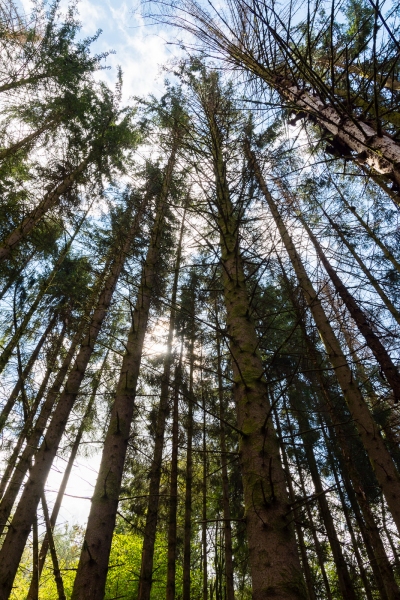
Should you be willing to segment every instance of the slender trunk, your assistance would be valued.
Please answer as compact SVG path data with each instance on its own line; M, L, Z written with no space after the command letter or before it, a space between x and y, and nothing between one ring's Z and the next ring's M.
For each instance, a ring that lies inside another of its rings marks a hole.
M400 314L392 302L388 297L376 279L371 272L366 266L363 261L354 248L353 244L350 243L340 228L327 214L325 210L321 207L324 214L328 220L331 226L337 233L340 239L347 248L368 280L379 296L384 304L398 324L400 325Z
M7 148L0 150L0 161L12 156L18 152L18 150L28 145L37 139L41 134L55 126L58 120L58 119L53 118L47 120L42 126L18 142L14 144Z
M24 240L35 226L43 217L56 203L59 199L74 183L79 176L85 171L91 160L90 154L72 171L65 177L63 181L45 195L39 204L26 216L22 222L5 240L0 246L0 261L8 259L10 257L13 250L22 240Z
M348 507L343 492L341 483L338 476L335 462L331 454L328 446L327 446L329 458L336 485L336 487L341 503L341 511L343 512L352 543L352 550L355 555L364 589L365 597L369 600L374 600L374 597L372 593L364 565L359 549L359 544L356 538L352 521L350 516ZM387 597L384 589L383 594Z
M342 596L345 600L357 600L357 596L355 592L337 534L332 513L327 500L325 491L323 487L314 453L314 449L312 444L305 433L311 430L310 424L304 411L295 404L293 407L299 424L300 434L307 461L319 506L321 515L327 534L336 568L339 586ZM293 404L293 397L291 403Z
M218 214L216 218L220 236L222 276L227 317L226 322L232 360L234 384L234 394L237 408L238 426L242 434L239 447L244 493L245 509L254 600L262 600L273 595L281 600L292 600L306 597L306 590L297 549L294 530L289 518L289 502L279 448L279 442L273 425L268 397L268 389L261 357L258 350L259 342L254 324L250 316L250 306L239 243L239 218L231 202L222 147L222 138L212 111L207 107L207 117L211 135Z
M206 431L206 422L205 399L203 385L201 385L202 393L203 423L202 437L203 443L203 470L202 493L202 563L203 585L203 600L208 600L208 559L207 536L207 454Z
M386 498L394 520L400 532L400 504L398 500L400 496L400 478L392 458L388 451L373 419L366 403L356 383L353 379L352 373L341 348L340 344L324 311L320 299L311 282L278 211L276 204L269 192L255 158L248 145L246 150L261 189L267 201L291 261L322 340L353 419L378 481Z
M50 551L53 567L53 572L58 594L58 600L66 600L63 582L60 569L53 535L53 531L50 520L46 499L43 492L42 499L42 504L44 517L45 521L46 531L46 535L48 538ZM38 575L40 579L40 563L38 566ZM28 595L27 600L31 600L29 594ZM40 561L40 555L39 558Z
M64 340L66 328L65 322L53 349L49 360L50 364L47 368L43 379L30 410L29 414L18 436L17 442L14 446L13 451L7 462L7 466L2 476L0 483L0 499L2 498L8 482L16 465L16 462L26 438L29 434L33 421L45 392L49 380L51 375L54 370L54 362L56 357L57 357ZM0 503L0 516L1 514L1 501ZM0 531L2 528L0 525Z
M192 493L193 471L193 459L192 455L193 437L193 384L194 362L194 333L192 330L192 335L190 343L190 359L189 385L187 423L187 433L186 437L187 441L185 488L185 503L184 526L184 547L183 570L183 585L182 600L191 600L191 548L192 526ZM193 326L194 314L194 309L191 318Z
M181 356L180 363L175 370L175 379L172 421L172 445L171 464L170 487L170 500L168 524L168 535L167 568L166 600L175 600L176 556L177 558L177 515L178 493L178 445L179 427L178 423L179 415L179 397L181 380L182 354Z
M0 414L0 433L5 425L8 417L16 401L24 383L29 375L31 370L48 335L53 328L58 318L58 315L53 315L38 342L34 350L20 376Z
M13 506L37 448L57 399L59 393L75 354L76 349L82 336L82 331L86 324L86 320L83 319L80 327L74 336L70 347L57 374L56 378L47 395L34 426L27 439L26 445L10 479L9 483L0 503L0 533L2 534L12 511ZM33 422L36 410L32 410L26 422L22 431L17 445L22 446L25 436L29 431ZM39 392L34 404L38 404L41 395Z
M373 551L373 561L371 565L376 574L375 564L377 566L380 574L377 579L378 589L382 591L381 580L388 600L398 600L400 597L400 590L395 580L392 568L379 532L379 529L372 511L367 497L365 493L363 484L353 461L351 452L345 431L343 429L328 396L329 400L325 402L325 409L328 413L331 421L333 423L340 447L343 460L342 471L349 479L356 496L366 527L365 531L370 545ZM323 396L327 399L327 393Z
M160 400L157 418L153 456L149 476L149 494L141 561L141 567L138 596L138 600L149 600L152 586L154 550L157 526L161 475L165 428L168 411L170 374L173 360L172 351L172 344L175 325L177 291L181 256L181 248L183 232L183 221L177 253L171 299L171 309L166 352L161 383ZM175 150L171 155L165 178L165 192L164 196L166 201L175 160Z
M35 464L32 468L0 552L0 600L8 599L32 522L39 502L53 461L56 454L70 414L76 399L98 336L104 320L107 314L116 285L127 254L129 253L133 237L137 234L140 223L135 217L128 234L124 236L124 243L115 254L114 261L105 283L86 335L53 415L42 444L36 455Z
M321 543L317 534L316 528L314 525L310 504L309 502L305 502L305 509L309 526L314 544L314 548L318 561L321 574L323 580L327 598L329 600L333 600L332 590L331 592L330 584L325 567L325 561L326 561ZM298 475L302 494L304 499L306 499L307 495L302 466L298 454L291 424L287 415L288 430L290 435L291 447L295 450L294 454L296 463L296 471Z
M227 466L226 431L225 428L225 402L223 388L221 348L219 334L218 332L216 341L217 347L217 365L218 387L219 408L220 424L219 423L220 431L221 463L223 508L224 524L225 554L226 599L227 600L234 600L234 580L233 563L232 540L231 517L229 495L229 484Z
M68 482L80 444L84 432L87 426L96 398L97 391L100 384L102 373L105 367L108 356L108 351L98 373L96 373L96 378L92 393L72 447L68 461L57 496L55 501L50 519L50 526L52 532L54 530L64 495ZM46 532L39 554L39 577L41 576L51 540Z
M289 491L290 499L293 509L293 517L301 555L302 565L306 582L309 600L317 600L317 595L316 597L314 578L312 574L307 554L305 539L302 526L300 522L300 518L301 516L296 504L296 497L293 485L293 482L286 450L285 446L282 442L281 446L281 450L284 468L286 473L286 479ZM277 413L276 408L274 408L274 413L278 437L283 440L279 416Z
M38 564L38 521L37 514L35 513L32 525L32 564L33 568L32 577L32 597L28 600L39 600L39 587Z
M300 219L316 250L318 256L332 281L336 291L340 297L367 343L379 365L382 372L387 380L393 391L396 403L400 398L400 375L391 358L382 343L369 324L367 316L360 307L341 280L327 258L317 239L304 219Z

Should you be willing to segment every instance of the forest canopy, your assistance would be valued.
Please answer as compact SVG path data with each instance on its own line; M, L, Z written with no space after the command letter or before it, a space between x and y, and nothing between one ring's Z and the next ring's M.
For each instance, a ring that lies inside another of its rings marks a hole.
M25 10L12 0L0 0L0 600L133 600L400 600L400 6L389 0L248 1L143 0L140 9L146 27L162 35L175 51L163 68L163 92L125 99L123 70L109 71L106 53L94 52L100 33L84 38L77 3L35 1ZM69 486L83 464L88 465L90 495ZM85 506L85 523L65 510L69 497Z

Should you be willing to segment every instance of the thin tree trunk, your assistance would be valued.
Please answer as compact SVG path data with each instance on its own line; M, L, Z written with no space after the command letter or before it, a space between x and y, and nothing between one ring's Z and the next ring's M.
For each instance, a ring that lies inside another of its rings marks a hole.
M51 375L54 370L54 361L59 352L64 340L66 328L66 325L64 321L63 327L52 351L50 360L49 361L51 364L47 368L43 379L30 410L28 417L25 422L23 427L18 436L18 440L14 446L12 454L7 460L7 466L2 476L0 483L0 499L2 498L8 482L15 467L17 459L25 440L29 434L33 421L48 384ZM1 501L0 503L0 515L1 513Z
M207 535L207 453L206 430L206 421L205 398L202 379L201 381L202 398L203 418L202 438L203 442L203 466L202 495L202 564L203 586L203 600L208 600L208 558ZM201 378L202 376L202 363L201 365Z
M227 317L226 322L233 368L234 388L238 419L238 426L242 434L239 447L244 493L245 509L254 600L262 600L274 595L281 600L292 600L306 597L307 593L299 559L294 531L289 519L289 502L279 448L279 442L273 426L263 365L258 349L259 342L255 328L250 316L250 307L239 244L239 222L231 201L222 149L222 138L212 110L207 104L205 110L211 135L218 215L216 219L220 235L222 276Z
M308 465L319 505L321 517L324 524L331 549L336 568L339 586L342 596L345 600L357 600L357 596L354 589L342 551L335 527L331 510L328 504L325 492L322 483L312 444L307 440L307 435L303 433L311 430L310 424L303 410L296 405L293 405L299 425L300 434Z
M324 418L329 421L327 426L335 428L337 438L335 442L338 447L342 475L348 496L361 531L372 568L382 600L395 600L400 597L400 593L377 526L357 470L354 465L348 439L342 425L342 419L337 415L320 368L316 350L305 328L300 308L295 298L289 281L281 264L282 271L292 303L301 324L302 333L318 379L314 382L315 374L311 379L315 386L319 391L324 413ZM327 434L323 426L324 439L329 452L329 446Z
M293 509L293 517L301 555L302 565L307 586L308 596L309 600L317 600L314 581L309 562L306 549L305 539L302 526L300 523L300 514L296 504L296 497L295 493L286 450L285 445L281 442L281 450L283 462L286 473L286 479L289 491L290 499ZM278 437L282 442L283 440L279 417L275 407L274 409L274 413Z
M59 393L75 354L76 349L82 336L83 329L87 324L85 319L83 319L80 326L73 339L71 345L57 374L56 378L47 394L46 399L42 406L39 414L34 426L27 439L26 445L10 479L9 483L0 503L0 534L2 534L12 511L13 506L37 448L39 442L45 430L49 418L54 407ZM33 422L36 410L32 410L19 437L18 446L21 447L25 436L29 431ZM42 394L39 392L35 400L35 406L40 400ZM11 469L12 472L12 463L10 463Z
M8 259L10 257L13 250L21 241L25 239L35 226L51 208L55 205L58 200L73 184L76 180L85 170L90 163L92 157L89 155L72 171L64 179L56 188L48 192L37 206L26 216L22 222L4 241L0 246L0 261Z
M359 545L355 535L353 524L350 516L348 507L343 492L340 480L339 479L335 463L332 459L332 456L328 446L327 449L336 485L337 490L341 503L341 511L343 512L352 543L352 547L358 566L362 583L364 587L364 592L367 600L374 600L370 585L359 549ZM386 596L385 590L383 590L384 596Z
M330 584L325 567L325 561L324 552L318 537L316 529L313 522L313 517L309 502L305 502L305 508L309 526L313 540L315 553L316 553L327 597L328 600L334 600L330 586ZM300 461L296 447L296 443L293 434L291 424L287 415L288 428L291 440L291 447L295 450L294 454L296 462L296 468L299 478L301 490L303 498L307 498L307 493L304 478L302 467Z
M153 456L149 477L150 481L149 488L149 495L146 519L142 552L138 600L150 600L153 574L154 549L157 527L162 459L164 444L165 425L168 413L170 374L173 360L172 351L172 344L175 325L177 292L181 257L183 229L183 221L178 245L171 299L171 308L167 344L162 377L161 381L160 400L157 418ZM175 162L175 151L170 156L169 168L166 174L165 200L169 189L170 179Z
M58 315L53 315L38 342L28 361L1 412L0 417L0 433L5 425L8 417L16 401L24 383L29 375L44 343L48 335L53 328L58 318Z
M13 583L34 516L39 502L53 461L56 454L70 414L76 399L98 336L104 320L107 314L116 285L127 254L129 253L133 238L137 234L140 224L140 219L134 218L128 233L124 237L124 243L115 254L114 261L101 293L97 306L92 317L88 332L83 342L51 420L42 444L36 456L35 462L25 486L0 552L0 600L7 600L12 588Z
M33 568L32 577L32 597L28 600L39 600L39 587L38 564L38 521L37 514L35 513L32 525L32 564Z
M59 119L52 118L47 120L42 126L18 142L0 151L0 161L13 155L17 153L19 149L23 148L24 146L28 146L31 142L35 141L41 134L50 129L57 124Z
M269 206L289 256L323 342L330 361L332 365L360 437L371 463L378 481L385 495L395 523L400 532L400 504L398 500L400 496L400 478L393 461L381 437L364 399L356 383L353 379L352 372L343 353L339 342L325 313L318 295L311 282L278 211L276 204L269 192L257 163L255 156L247 145L246 151L248 155L257 180Z
M179 397L181 381L182 357L181 353L180 363L175 370L175 379L172 418L172 445L171 464L170 487L170 501L168 523L168 534L167 567L166 600L175 600L175 589L177 546L177 516L178 494L178 449L179 427L178 423L179 415Z
M225 566L226 588L226 600L234 600L234 583L233 560L232 542L231 517L229 495L229 484L227 466L226 439L225 420L225 402L223 390L223 382L221 360L222 362L220 339L218 331L217 332L216 344L217 348L217 366L219 407L220 424L219 422L220 434L221 460L222 488L224 527L225 551Z
M58 594L58 600L66 600L63 581L60 569L53 535L53 531L50 520L46 499L43 492L42 499L42 504L46 528L46 535L49 541L48 540L53 567L53 572ZM38 566L38 576L40 579L40 557L39 555ZM27 600L31 600L29 594L28 595Z
M337 274L325 255L317 239L304 219L299 217L304 227L314 246L318 256L332 281L336 291L339 295L350 314L367 343L379 365L382 372L386 378L393 391L396 403L400 400L400 375L391 358L382 343L369 324L367 316L350 293Z
M192 493L193 471L193 458L192 454L193 438L193 384L194 362L194 330L192 330L192 336L190 342L190 362L188 403L187 424L187 430L186 434L187 444L186 460L185 493L184 535L183 581L183 585L182 600L191 600L191 549L192 527ZM190 317L191 319L192 329L194 322L194 309L195 305L193 302L193 311Z
M83 434L88 424L88 421L94 405L98 388L100 384L101 378L109 353L107 352L102 365L96 374L96 378L92 393L77 433L76 437L72 446L71 451L59 490L55 501L50 519L51 532L54 530L65 492L80 444ZM51 540L46 532L39 554L39 577L41 576Z

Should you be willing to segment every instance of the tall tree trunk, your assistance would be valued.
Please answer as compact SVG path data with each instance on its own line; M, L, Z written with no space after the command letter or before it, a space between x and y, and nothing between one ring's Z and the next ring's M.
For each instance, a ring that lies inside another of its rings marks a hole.
M143 269L135 307L132 318L132 323L127 342L109 425L103 447L102 458L94 492L87 526L72 595L72 600L103 598L106 582L109 558L117 513L123 471L129 438L144 341L153 294L165 216L166 193L157 200L157 210L145 263Z
M324 311L318 294L314 289L296 249L280 216L277 206L269 192L256 160L255 156L247 144L246 151L257 180L271 211L287 251L324 345L351 414L378 481L386 498L394 520L400 532L400 478L393 461L381 437L365 401L356 383L353 379L352 373L341 348L340 344Z
M44 343L48 335L53 328L59 316L55 314L50 320L45 330L39 340L19 378L11 393L0 414L0 433L5 425L8 417L16 401L24 383L29 375Z
M333 600L333 597L327 573L325 567L325 560L324 552L315 527L313 516L309 502L305 501L304 503L309 529L310 529L314 544L314 548L321 572L326 594L328 600ZM296 469L299 479L300 487L303 498L307 499L307 494L303 471L296 445L295 438L293 434L292 426L287 412L286 417L290 437L291 447L295 450L294 454L296 463Z
M293 516L301 557L302 565L306 582L309 600L317 600L314 579L310 566L306 548L306 544L302 525L300 522L301 515L299 510L296 505L296 497L293 485L293 479L291 473L285 445L283 439L279 416L275 407L274 408L274 413L277 431L278 436L281 442L281 450L283 463L286 473L286 479L289 491L290 499L292 504Z
M28 600L39 600L39 587L38 564L38 521L37 514L35 514L32 525L32 564L33 568L32 577L32 597Z
M333 427L336 435L331 439L337 449L337 457L340 462L343 481L365 544L366 549L382 600L389 598L393 600L400 597L400 592L394 577L393 570L388 559L376 522L363 487L362 481L354 464L352 454L347 435L343 427L342 419L338 413L330 396L317 355L317 351L310 338L305 327L301 309L296 299L291 285L281 264L282 272L290 298L301 325L302 334L306 344L309 356L314 367L310 380L318 391L325 421L330 429ZM330 442L320 416L326 447L330 453Z
M42 505L45 523L46 531L46 535L49 541L50 552L53 566L53 572L58 594L58 600L66 600L63 581L60 569L53 535L53 531L51 525L45 494L43 492L42 499ZM38 576L40 580L40 556L39 554L38 563ZM29 593L27 599L30 600Z
M53 461L56 454L70 414L76 399L98 336L108 311L115 288L126 257L130 250L133 239L139 230L141 213L140 209L124 238L123 245L116 250L113 262L102 291L86 335L53 415L42 444L36 455L35 464L32 468L0 552L0 600L8 599L34 516L43 491Z
M206 426L205 393L204 395L203 383L201 379L203 419L202 437L203 443L202 451L203 455L203 461L202 499L202 565L203 587L203 600L208 600L208 555L207 532L207 449ZM201 377L202 379L202 358L201 360Z
M175 600L175 589L177 546L177 516L178 494L178 458L179 426L178 422L179 416L179 397L181 381L182 357L181 353L180 363L175 370L175 379L172 418L172 446L171 463L170 486L170 501L168 523L168 534L167 567L166 600Z
M150 468L149 479L149 494L142 552L138 600L150 600L153 575L154 550L157 526L161 475L165 428L168 411L170 375L173 360L172 349L172 344L175 325L178 284L182 247L183 221L178 246L174 274L174 278L171 296L171 308L166 351L161 382L160 400L157 418L153 456ZM165 201L168 193L173 169L175 162L175 150L171 154L165 177Z
M293 397L291 403L296 414L296 418L298 421L300 433L308 465L320 510L320 512L327 534L336 568L339 586L343 599L357 600L357 596L355 592L337 534L331 510L329 506L319 473L319 469L315 458L313 446L309 438L305 432L311 431L310 424L303 409L296 404L293 404Z
M193 458L192 454L193 440L193 385L194 363L194 330L193 326L194 320L194 308L195 304L193 302L193 311L190 316L192 327L192 334L190 342L190 354L189 359L190 363L189 370L189 391L187 399L188 403L187 424L186 438L187 442L186 461L185 492L184 534L183 580L182 600L191 600L191 549L192 527L192 494L193 472Z
M216 341L217 349L217 366L218 388L219 410L220 422L219 426L220 430L221 464L224 528L225 552L225 566L226 588L226 600L234 600L234 582L233 561L232 540L231 517L229 495L229 484L227 466L226 431L225 428L225 401L223 389L221 346L218 329Z
M239 445L245 504L247 529L254 600L262 600L274 594L277 599L284 600L304 599L307 595L296 544L294 529L289 519L289 503L277 437L273 425L262 361L258 350L259 342L250 314L250 307L239 244L239 221L231 201L222 149L222 138L212 110L206 105L205 110L211 135L218 215L216 219L220 237L222 276L227 317L226 322L234 375L234 394L237 408L238 426L242 433Z
M304 227L314 246L318 256L332 281L336 291L340 297L367 343L379 365L382 372L386 378L393 391L396 403L400 400L400 375L391 358L382 343L369 324L367 317L354 298L349 292L326 257L324 252L317 239L304 219L299 217Z

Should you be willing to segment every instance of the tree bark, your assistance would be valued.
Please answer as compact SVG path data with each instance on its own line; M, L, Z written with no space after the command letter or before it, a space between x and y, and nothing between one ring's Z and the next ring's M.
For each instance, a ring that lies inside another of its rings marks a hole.
M225 400L223 390L221 347L219 333L217 330L216 347L217 345L217 366L218 388L219 410L220 422L219 426L220 430L221 464L222 486L224 526L225 552L225 567L226 589L226 600L234 600L235 595L234 590L234 580L233 561L232 540L231 517L229 495L229 483L227 467L226 433L225 426Z
M43 492L42 499L42 504L45 522L46 530L46 535L48 538L48 540L53 567L53 572L58 594L58 600L66 600L65 592L57 555L53 534L53 530L51 524L46 499ZM39 554L38 565L38 576L40 579L40 556ZM29 593L27 599L30 600Z
M212 142L210 149L212 153L218 214L216 220L220 235L222 276L227 317L226 322L234 376L234 395L237 408L238 426L242 434L239 445L239 451L243 482L247 529L254 600L262 600L273 595L280 600L291 600L305 598L307 594L297 550L294 529L289 519L289 502L279 448L279 442L273 426L267 388L262 361L258 349L259 343L254 325L250 316L250 307L239 244L239 221L231 201L222 149L223 140L218 128L213 109L205 104L204 109L206 114Z
M185 503L184 526L184 547L183 570L183 585L182 600L191 600L191 549L192 527L192 494L193 472L193 458L192 454L193 440L193 384L194 362L194 330L193 330L190 342L189 392L187 398L188 404L186 441L187 439L185 489ZM193 329L194 317L194 310L195 305L193 303L193 311L190 316Z
M179 397L181 381L182 357L181 355L180 363L175 370L175 377L174 394L172 416L172 446L171 463L170 486L170 499L168 523L168 534L167 567L166 600L175 600L175 588L177 548L177 516L178 494L178 447L179 427L178 423L179 415Z
M124 236L123 245L115 253L115 257L102 291L96 308L92 317L88 332L83 342L51 420L42 444L36 455L35 464L32 468L0 552L0 600L7 600L12 588L13 583L27 538L53 461L56 454L70 414L75 402L99 333L104 320L107 314L116 285L127 254L129 253L132 241L138 230L141 222L134 218L128 234Z
M302 263L299 255L280 216L277 206L269 192L257 163L256 158L248 145L246 151L257 180L271 211L287 251L324 345L351 414L378 481L386 498L394 520L400 532L400 478L392 458L388 451L359 389L353 379L352 372L343 353L339 342L325 313L319 297L312 284Z
M310 424L303 410L295 404L293 406L293 398L291 402L296 413L296 417L298 421L300 433L307 461L318 502L323 523L324 523L336 568L339 586L342 596L345 600L357 600L357 596L344 558L334 523L333 518L320 477L317 463L314 454L313 446L307 438L307 434L303 433L311 430Z

